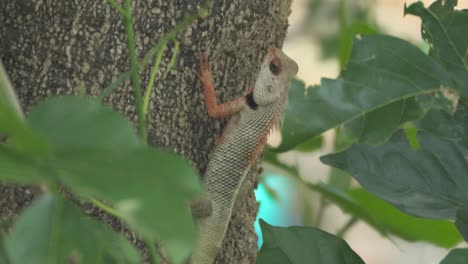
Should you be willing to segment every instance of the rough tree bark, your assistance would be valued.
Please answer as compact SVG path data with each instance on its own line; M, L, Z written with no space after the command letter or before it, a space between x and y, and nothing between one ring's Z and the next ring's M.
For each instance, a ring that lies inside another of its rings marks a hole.
M212 150L225 122L209 118L204 107L202 89L192 70L198 69L196 54L201 51L207 51L213 68L215 88L221 101L226 101L240 95L253 82L261 60L268 47L275 46L280 47L285 36L291 0L225 0L215 1L211 15L206 19L197 21L177 36L181 43L180 54L176 64L165 80L156 80L154 91L151 98L148 130L150 142L154 145L182 155L193 163L202 175ZM122 72L128 69L128 61L124 29L117 12L104 1L50 0L6 0L0 6L0 56L13 83L22 105L26 112L34 105L51 95L77 93L83 88L89 96L96 96ZM136 44L140 58L187 13L194 10L201 0L147 0L134 2ZM258 211L252 189L247 198L237 204L217 263L253 263L256 255L256 238L252 224ZM29 188L0 185L0 221L12 221L21 209L31 201L35 192ZM108 96L108 103L135 122L136 116L133 94L128 82ZM172 45L162 61L160 71L165 71L171 55ZM144 71L142 85L146 85L150 71L149 67ZM111 225L121 226L110 219ZM250 177L255 177L255 170Z

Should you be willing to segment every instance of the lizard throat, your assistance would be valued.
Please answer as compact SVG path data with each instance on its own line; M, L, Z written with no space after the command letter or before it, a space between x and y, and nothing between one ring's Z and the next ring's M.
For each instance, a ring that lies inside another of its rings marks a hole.
M258 105L255 101L253 96L253 92L251 92L245 96L246 100L246 102L249 107L250 108L255 111L256 109L257 111Z

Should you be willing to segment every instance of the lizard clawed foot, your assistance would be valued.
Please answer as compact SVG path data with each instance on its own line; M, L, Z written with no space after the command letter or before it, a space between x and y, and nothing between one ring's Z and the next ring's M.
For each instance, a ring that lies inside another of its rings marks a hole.
M212 76L211 69L210 65L208 61L208 57L207 53L202 53L199 55L199 59L200 71L195 73L204 86L209 84L212 83Z

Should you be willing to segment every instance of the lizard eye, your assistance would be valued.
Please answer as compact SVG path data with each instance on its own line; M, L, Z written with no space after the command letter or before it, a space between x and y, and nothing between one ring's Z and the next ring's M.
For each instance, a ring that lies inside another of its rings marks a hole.
M270 62L269 67L270 71L275 75L278 75L280 72L280 64L278 59L276 58L275 58Z

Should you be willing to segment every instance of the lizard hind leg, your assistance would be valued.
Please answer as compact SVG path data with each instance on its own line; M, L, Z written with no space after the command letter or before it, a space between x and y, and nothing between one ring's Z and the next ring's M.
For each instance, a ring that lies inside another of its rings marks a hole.
M213 210L212 201L207 198L198 198L193 200L190 204L191 213L193 217L198 218L202 218L207 217L211 215Z

